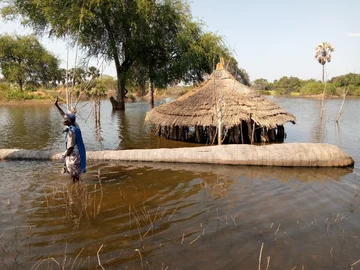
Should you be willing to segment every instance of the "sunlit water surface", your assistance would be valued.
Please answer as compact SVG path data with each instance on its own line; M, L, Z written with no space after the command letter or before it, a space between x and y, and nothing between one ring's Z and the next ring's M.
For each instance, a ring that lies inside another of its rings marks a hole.
M346 109L338 126L334 123L341 100L327 100L324 121L319 121L320 101L295 98L269 98L297 116L297 125L287 124L285 128L287 135L286 142L318 142L335 144L351 155L356 162L354 168L285 168L230 166L137 163L90 163L87 172L80 182L74 184L64 175L60 174L61 162L0 161L0 269L24 269L144 269L258 269L261 254L261 269L301 269L347 269L360 258L360 208L359 195L360 122L358 111L360 100L350 100L345 103ZM125 112L113 113L109 101L103 101L101 111L101 127L95 130L91 102L79 103L78 121L88 150L149 148L196 146L192 144L168 141L157 137L152 127L144 125L144 117L150 106L145 102L127 104ZM0 107L0 148L46 149L63 152L63 141L61 119L55 108L49 105Z

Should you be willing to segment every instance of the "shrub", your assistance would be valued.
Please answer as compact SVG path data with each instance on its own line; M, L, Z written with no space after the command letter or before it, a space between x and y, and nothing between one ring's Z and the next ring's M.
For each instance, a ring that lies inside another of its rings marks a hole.
M289 92L284 88L276 88L275 91L276 95L286 95L290 93L291 92Z
M271 92L268 90L258 90L258 92L262 95L271 95Z
M9 91L10 87L9 84L5 83L0 83L0 100L3 99L5 99L8 91Z
M18 89L11 89L7 92L6 99L8 100L12 100L16 101L21 100L28 100L33 99L33 95L32 95L25 91L21 91Z
M360 87L357 87L354 91L354 95L359 96L360 96Z
M48 99L50 96L47 94L43 92L34 92L24 91L26 90L21 91L18 87L18 86L9 85L4 96L6 100L11 101L29 100L33 100L33 99L37 100Z
M342 93L347 90L348 90L348 95L353 95L357 96L360 95L360 87L358 86L353 85L349 85L349 86L341 88L342 89Z
M89 87L85 90L87 94L91 97L99 98L105 96L107 91L107 89L102 80L98 79L96 79L90 84L88 85L91 87Z
M327 83L326 85L323 83L314 81L310 81L301 87L300 92L301 95L315 95L322 94L324 90L324 87L326 87L325 93L328 95L334 95L338 94L336 90L336 87L331 83Z
M128 97L130 98L132 102L135 102L136 100L136 98L134 94L130 92L129 94L128 92Z

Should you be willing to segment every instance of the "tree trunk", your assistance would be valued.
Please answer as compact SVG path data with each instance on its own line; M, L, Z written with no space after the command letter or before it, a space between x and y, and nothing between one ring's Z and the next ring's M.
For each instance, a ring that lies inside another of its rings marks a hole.
M149 87L150 99L149 104L150 102L150 107L153 108L154 108L154 84L150 79L149 83Z
M125 78L125 74L122 73L122 70L119 59L117 58L115 58L115 64L117 75L117 97L116 102L112 102L113 108L113 110L125 110L125 106L124 97L126 80Z
M18 83L19 83L20 90L22 93L23 89L23 81L20 79Z
M109 36L110 45L115 65L117 76L117 99L111 99L112 107L113 105L113 110L125 110L125 96L126 74L130 67L132 63L131 59L129 59L126 53L126 48L123 44L124 56L125 58L121 65L117 44L116 46L116 41L113 35L114 30L111 26L109 21L106 16L103 17L105 26Z
M321 102L320 115L320 119L324 118L323 117L324 109L324 101L326 90L327 85L325 81L324 88L324 90L323 90Z
M324 82L324 65L322 65L322 82Z
M145 87L146 83L145 81L142 81L139 86L139 88L138 95L142 97L145 95L146 89Z

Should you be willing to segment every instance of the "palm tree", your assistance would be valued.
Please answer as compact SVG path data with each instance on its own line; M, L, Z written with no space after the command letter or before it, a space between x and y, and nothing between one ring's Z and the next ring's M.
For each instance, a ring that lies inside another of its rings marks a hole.
M322 82L324 82L324 67L327 62L331 62L331 55L330 53L334 51L334 49L332 45L328 42L321 42L315 49L316 53L315 57L317 60L322 66Z
M100 77L100 70L93 66L90 66L88 69L88 70L86 75L91 78L90 79L90 80L94 80L99 77Z

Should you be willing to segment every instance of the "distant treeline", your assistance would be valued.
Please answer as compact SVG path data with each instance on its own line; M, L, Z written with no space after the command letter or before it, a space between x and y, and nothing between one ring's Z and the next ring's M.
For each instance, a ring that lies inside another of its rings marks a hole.
M284 76L278 80L274 80L274 82L269 82L265 79L261 78L254 81L252 87L260 91L264 94L291 95L301 95L305 96L310 95L315 95L322 94L325 87L325 95L331 95L342 96L343 94L360 96L360 74L349 73L344 75L334 77L329 80L325 83L315 80L316 79L305 80L295 77L288 77Z

